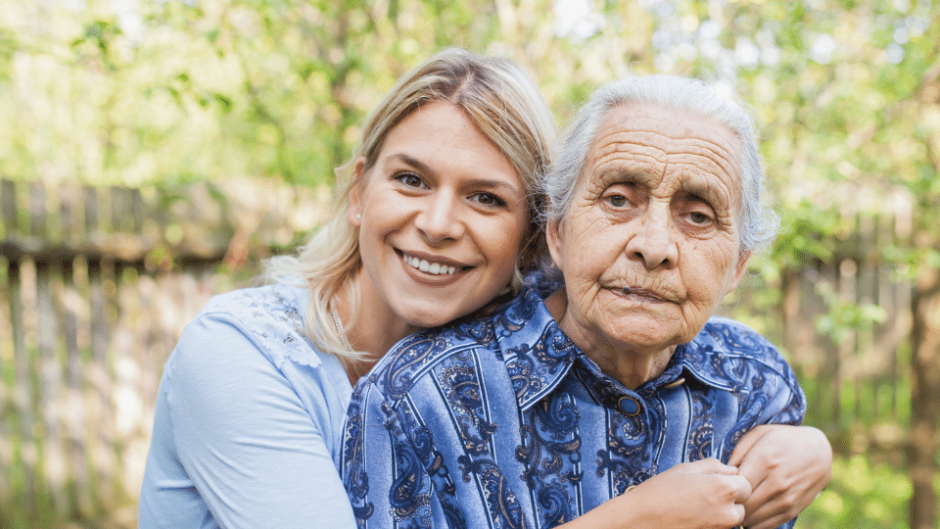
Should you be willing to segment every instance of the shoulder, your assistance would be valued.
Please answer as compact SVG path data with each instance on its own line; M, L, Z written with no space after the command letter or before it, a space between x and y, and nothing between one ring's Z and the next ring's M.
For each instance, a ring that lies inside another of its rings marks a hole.
M360 382L360 385L367 384L378 390L388 402L394 403L409 393L420 380L434 373L435 368L446 362L449 368L475 362L474 355L481 355L492 361L502 364L504 351L522 336L530 332L527 325L541 304L541 300L530 293L523 293L488 315L455 322L445 326L422 331L405 338L390 350L372 370L366 382Z
M771 351L776 351L776 347L768 340L750 327L738 321L729 318L714 316L709 319L704 327L692 342L696 344L709 347L713 349L750 357L756 357Z
M433 372L435 366L461 352L484 347L492 333L492 322L481 320L476 322L421 331L407 337L394 346L374 367L367 378L360 382L357 387L367 384L382 394L387 401L396 402L409 393L420 380Z
M280 283L258 287L241 289L214 296L187 327L181 340L213 339L228 334L239 334L251 341L256 348L279 368L286 361L313 367L318 366L322 361L320 353L306 336L304 319L309 298L309 291L301 287Z
M257 287L244 288L217 295L210 299L200 312L199 316L210 314L224 314L241 315L250 314L253 318L268 316L280 319L300 320L303 308L299 304L304 293L302 288L281 283L276 283Z
M685 349L685 364L705 378L740 389L744 389L756 380L778 379L795 391L798 387L795 375L784 357L772 343L753 329L742 323L725 317L711 317L701 331Z

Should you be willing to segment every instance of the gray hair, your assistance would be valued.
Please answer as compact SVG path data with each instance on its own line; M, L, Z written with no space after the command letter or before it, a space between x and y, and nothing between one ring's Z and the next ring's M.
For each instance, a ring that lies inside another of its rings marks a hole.
M765 178L757 143L759 137L753 119L740 103L714 90L699 80L676 76L655 75L643 77L630 77L607 83L598 89L581 108L556 147L555 160L549 171L542 179L541 190L547 198L546 220L549 224L562 221L567 214L573 200L576 185L599 127L613 107L630 104L647 105L690 114L713 121L730 129L740 141L740 157L737 168L741 178L741 212L740 249L742 253L758 249L772 241L776 235L780 221L773 210L761 204L761 195Z

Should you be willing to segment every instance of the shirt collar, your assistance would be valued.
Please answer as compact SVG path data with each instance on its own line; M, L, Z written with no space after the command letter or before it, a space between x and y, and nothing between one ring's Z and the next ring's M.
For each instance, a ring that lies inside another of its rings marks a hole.
M525 410L555 389L569 373L576 361L582 361L587 372L595 377L609 379L605 387L622 386L606 374L565 335L549 312L538 292L532 288L525 288L520 295L496 314L498 347L506 365L521 409ZM708 323L692 342L678 346L664 372L637 389L642 396L650 395L667 386L680 384L689 377L715 389L736 392L741 390L739 385L709 360L729 352L723 340L715 340Z
M714 388L734 392L743 391L744 387L741 383L739 373L724 371L729 369L734 370L736 363L719 362L722 358L742 356L742 350L735 351L735 343L739 342L741 338L737 325L727 325L732 321L713 316L691 342L679 347L682 351L682 361L685 371L701 382Z
M719 370L715 369L709 359L714 357L714 347L704 347L699 334L692 342L678 346L662 374L641 386L640 390L651 394L667 386L675 386L688 381L690 377L707 386L720 390L735 391L738 386L727 377L722 376Z
M536 290L532 288L524 288L520 295L496 314L498 348L502 355L521 409L526 409L554 390L571 369L577 348L560 329Z

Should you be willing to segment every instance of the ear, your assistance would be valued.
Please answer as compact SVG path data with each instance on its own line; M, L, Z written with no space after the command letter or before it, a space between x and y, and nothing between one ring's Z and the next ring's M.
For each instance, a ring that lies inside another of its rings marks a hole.
M361 157L356 160L353 179L349 192L348 201L347 218L350 224L358 228L361 226L362 202L362 195L365 184L364 180L365 162L365 158Z
M752 251L748 251L741 254L730 286L728 290L730 291L736 288L746 272L749 261L752 255Z
M547 224L545 232L548 249L553 262L558 269L563 271L561 256L562 256L562 251L563 241L560 233L562 221L554 221L550 220Z

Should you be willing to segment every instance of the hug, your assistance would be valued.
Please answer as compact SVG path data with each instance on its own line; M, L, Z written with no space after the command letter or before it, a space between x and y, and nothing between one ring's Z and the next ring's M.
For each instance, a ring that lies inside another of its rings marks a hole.
M215 296L186 328L163 370L139 506L139 528L188 529L478 527L730 527L740 523L761 529L785 525L809 504L831 477L831 447L819 429L799 425L806 403L790 369L770 343L736 322L711 317L722 298L744 275L750 255L773 236L773 221L759 206L762 175L751 121L742 110L697 82L665 77L625 80L601 89L586 105L554 155L557 125L532 76L511 60L447 48L405 73L366 118L349 162L336 170L335 200L328 220L295 252L268 260L264 285Z
M553 527L573 521L596 527L609 527L608 518L626 527L732 527L742 522L752 485L727 463L743 433L765 424L800 425L807 405L793 372L774 346L743 324L713 315L723 296L736 287L745 273L750 256L773 237L776 218L760 204L763 177L752 120L740 106L697 81L677 77L653 76L615 81L600 88L577 114L539 188L546 199L545 230L551 259L514 300L486 316L419 333L396 345L355 388L348 419L342 473L361 527Z

